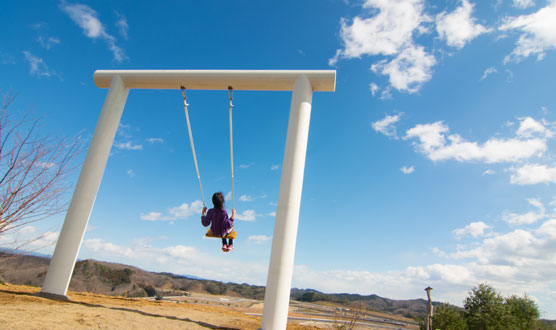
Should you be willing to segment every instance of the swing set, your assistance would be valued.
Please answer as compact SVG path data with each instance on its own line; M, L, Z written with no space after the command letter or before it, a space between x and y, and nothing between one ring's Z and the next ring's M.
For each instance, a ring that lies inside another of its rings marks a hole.
M186 90L185 86L181 86L182 98L183 96L184 109L187 125L190 143L194 162L196 171L197 177L199 184L203 207L205 207L205 203L201 179L198 166L193 137L189 115L188 110L189 104L187 103ZM234 209L234 173L233 150L233 127L232 123L233 95L233 90L232 86L228 86L229 102L229 125L230 147L231 178L232 186L232 209ZM237 236L237 232L233 230L225 236L217 236L213 234L209 228L205 236L212 238L218 238L235 239Z
M332 70L96 70L93 80L98 88L109 88L76 185L40 294L52 298L67 299L66 294L103 174L130 89L178 89L186 85L188 89L213 90L230 90L230 148L232 171L232 196L233 191L232 104L230 85L236 90L265 91L291 91L291 101L279 192L261 324L262 330L281 330L286 329L300 207L313 92L331 92L335 91L336 72ZM185 96L185 88L183 88L185 109L193 155L201 191L202 187L195 155Z

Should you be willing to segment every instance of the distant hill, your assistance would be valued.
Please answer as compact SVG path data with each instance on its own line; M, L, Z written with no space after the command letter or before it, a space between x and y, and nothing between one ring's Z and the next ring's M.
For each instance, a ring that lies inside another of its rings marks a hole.
M330 302L345 305L356 305L373 311L384 312L401 315L410 318L426 318L428 301L423 299L407 300L395 300L381 297L374 294L368 295L352 294L344 293L328 294L310 289L306 290L292 289L291 296L294 300L309 302ZM435 307L440 304L439 302L432 302Z
M237 296L252 299L264 300L264 287L246 284L224 283L216 281L197 279L186 276L169 273L161 273L149 272L136 267L87 259L76 263L69 290L80 292L84 291L110 295L127 295L128 297L184 295L188 292L197 292L221 295ZM291 292L291 299L308 302L323 302L349 306L357 304L370 310L398 314L412 318L424 318L426 314L426 307L427 303L424 299L408 300L394 300L373 295L365 295L341 293L335 294L327 294L311 289L298 289L294 288ZM9 257L0 257L0 278L9 283L42 286L50 260L49 258L32 255L18 255Z

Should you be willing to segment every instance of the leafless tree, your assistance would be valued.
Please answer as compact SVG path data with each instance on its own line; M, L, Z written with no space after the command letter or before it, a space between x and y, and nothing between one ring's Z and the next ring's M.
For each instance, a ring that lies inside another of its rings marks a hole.
M62 212L66 208L67 204L62 195L68 190L67 175L75 168L74 161L81 149L78 137L70 139L41 135L39 131L40 119L35 118L28 112L19 116L8 109L15 99L14 94L3 94L0 115L0 238L5 235L14 234L24 226ZM26 242L12 242L9 249L17 249L22 247Z
M361 303L351 303L349 309L343 309L334 313L333 318L332 329L337 330L354 330L358 328L358 322L365 318L365 309Z

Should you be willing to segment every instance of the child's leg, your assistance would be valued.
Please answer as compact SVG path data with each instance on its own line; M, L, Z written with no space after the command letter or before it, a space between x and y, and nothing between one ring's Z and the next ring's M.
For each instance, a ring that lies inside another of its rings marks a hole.
M227 242L225 238L222 238L222 251L225 252L229 252L229 248L227 244Z
M230 246L233 246L233 239L228 239L229 244L228 242L229 247Z

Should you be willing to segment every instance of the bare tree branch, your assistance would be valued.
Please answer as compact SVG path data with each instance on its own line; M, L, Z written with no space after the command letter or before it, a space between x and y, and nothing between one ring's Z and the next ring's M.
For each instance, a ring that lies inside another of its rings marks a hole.
M10 234L17 238L17 231L29 224L62 212L67 208L67 202L62 198L69 188L67 181L68 175L76 168L75 159L83 148L79 136L71 139L42 136L39 131L40 118L35 120L28 112L19 119L8 109L16 97L11 94L3 94L0 115L0 237ZM17 241L14 247L19 249L25 244Z

